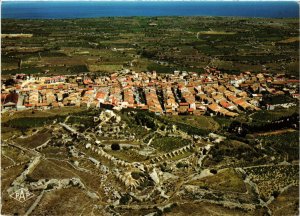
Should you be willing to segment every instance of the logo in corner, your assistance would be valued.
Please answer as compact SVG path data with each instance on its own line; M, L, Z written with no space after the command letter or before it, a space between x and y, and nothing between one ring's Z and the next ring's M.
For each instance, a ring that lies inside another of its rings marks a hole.
M34 194L30 192L27 188L21 188L14 192L15 193L10 194L10 198L11 197L18 201L22 203L30 199L35 196Z

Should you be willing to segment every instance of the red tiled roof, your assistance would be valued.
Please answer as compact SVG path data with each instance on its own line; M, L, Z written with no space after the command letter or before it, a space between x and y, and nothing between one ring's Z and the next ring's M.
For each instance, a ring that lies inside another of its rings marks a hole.
M220 101L220 104L224 107L226 108L230 107L230 104L225 101Z
M179 103L180 106L188 106L190 104L186 103Z
M207 107L214 111L215 111L220 108L219 107L216 103L212 103L214 104L211 104Z
M1 102L3 102L7 96L9 94L5 93L1 93Z
M83 84L87 85L88 84L94 83L90 80L85 80L84 79Z
M11 94L7 94L3 102L5 104L10 102L15 103L19 102L18 101L18 94L16 93L9 93ZM1 99L2 101L2 98Z
M96 97L97 99L104 98L105 94L106 93L100 92L99 91L96 95Z
M48 104L46 103L39 103L35 106L48 106Z

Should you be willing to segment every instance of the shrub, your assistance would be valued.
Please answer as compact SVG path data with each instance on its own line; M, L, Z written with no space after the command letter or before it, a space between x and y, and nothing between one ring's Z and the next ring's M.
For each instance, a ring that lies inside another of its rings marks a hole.
M212 169L209 171L213 174L217 174L217 170L213 169Z
M120 145L118 143L114 143L111 145L111 149L115 151L121 150L120 149Z

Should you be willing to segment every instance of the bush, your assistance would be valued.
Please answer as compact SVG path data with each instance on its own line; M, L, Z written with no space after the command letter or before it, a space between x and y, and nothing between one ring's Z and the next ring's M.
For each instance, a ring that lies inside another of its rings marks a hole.
M180 162L176 164L176 167L179 168L184 168L188 167L188 165Z
M162 137L154 139L151 145L160 151L167 152L169 152L175 149L176 149L180 148L189 144L190 142L189 140L176 137Z
M207 185L204 185L199 187L202 189L207 190L209 189Z
M278 191L273 191L272 195L275 199L276 198L280 195L280 192Z
M116 151L120 150L120 145L118 143L114 143L111 145L111 149L114 151Z
M209 171L213 174L217 174L217 170L213 169L212 169Z
M126 194L122 196L120 200L120 204L123 205L124 205L128 204L131 199L131 196L128 194Z
M132 172L131 174L132 178L133 178L137 180L139 179L141 175L140 174L139 172Z

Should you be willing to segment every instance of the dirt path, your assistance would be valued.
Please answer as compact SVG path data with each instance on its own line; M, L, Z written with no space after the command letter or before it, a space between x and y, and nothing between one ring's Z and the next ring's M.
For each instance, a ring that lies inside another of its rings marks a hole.
M2 152L2 156L10 160L10 162L11 160L14 166L16 163L13 159L6 155Z
M278 130L269 132L257 133L252 134L258 136L263 136L272 135L281 134L289 132L293 132L297 130L294 129L281 129L283 130Z
M31 214L38 205L43 196L45 191L43 190L32 205L30 207L25 214L25 216L27 216Z

